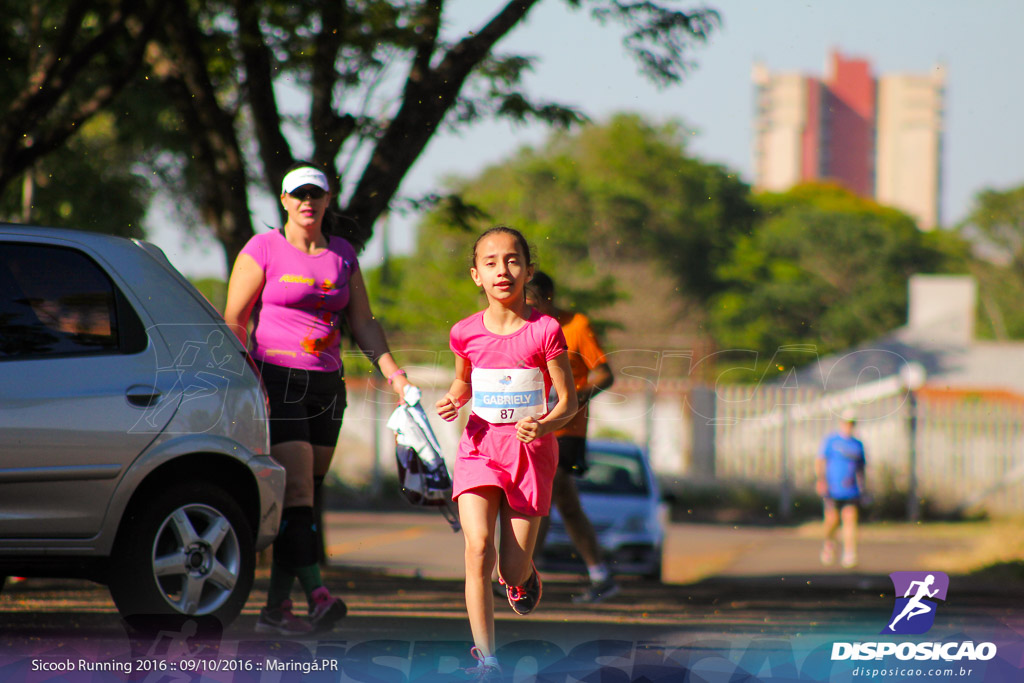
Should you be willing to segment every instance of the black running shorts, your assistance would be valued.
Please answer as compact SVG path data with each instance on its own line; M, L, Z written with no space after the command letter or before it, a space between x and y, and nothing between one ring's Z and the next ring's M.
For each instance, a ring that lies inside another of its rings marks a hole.
M291 441L304 441L316 446L334 447L337 442L346 405L346 389L342 372L324 372L290 368L264 363L261 369L263 380L269 396L270 412L270 445Z

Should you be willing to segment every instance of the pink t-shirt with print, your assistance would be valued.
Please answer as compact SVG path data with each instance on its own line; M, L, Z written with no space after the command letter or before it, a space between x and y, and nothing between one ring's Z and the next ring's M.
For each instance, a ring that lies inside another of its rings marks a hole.
M340 317L350 300L349 283L358 266L355 250L345 239L330 235L327 249L315 255L309 255L293 247L278 229L252 237L241 252L252 257L265 273L265 284L253 312L252 355L258 361L286 367L320 371L336 371L341 368L340 347Z
M473 489L490 486L501 488L513 510L529 516L542 516L548 514L553 480L557 463L557 445L553 434L548 434L527 444L517 440L515 422L492 423L475 412L470 415L459 445L453 479L453 498ZM543 398L550 393L551 382L547 363L566 351L566 341L558 322L534 309L525 325L510 335L500 335L488 331L483 322L483 311L455 324L451 331L450 346L454 353L466 359L474 369L501 370L509 371L539 369L543 377Z

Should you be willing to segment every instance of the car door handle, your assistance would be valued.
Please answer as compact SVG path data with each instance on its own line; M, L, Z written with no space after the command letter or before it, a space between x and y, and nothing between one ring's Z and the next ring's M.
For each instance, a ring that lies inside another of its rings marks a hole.
M143 407L150 407L159 402L162 394L156 387L143 385L135 385L128 388L126 392L127 401L134 406Z

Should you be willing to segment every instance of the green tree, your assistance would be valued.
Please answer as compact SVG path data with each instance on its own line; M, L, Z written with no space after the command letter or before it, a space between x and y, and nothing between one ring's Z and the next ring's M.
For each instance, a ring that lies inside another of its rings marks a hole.
M508 0L482 25L451 41L441 32L448 3L444 0L311 0L299 4L274 0L170 0L151 4L140 0L52 0L33 30L9 31L10 51L17 54L10 89L43 110L46 102L36 102L35 81L54 71L34 67L32 45L39 45L40 60L68 70L61 82L82 90L67 93L68 104L46 110L53 120L73 126L85 116L68 114L82 99L105 90L92 82L117 72L116 86L135 73L138 59L117 60L145 54L148 81L160 85L159 101L174 115L153 117L151 124L179 143L153 162L181 203L191 203L224 244L229 264L253 232L248 191L254 181L276 196L282 171L297 157L307 157L346 182L338 207L345 218L345 234L359 247L371 236L374 224L384 211L398 209L395 200L401 182L432 136L444 126L461 127L488 116L568 126L586 119L582 112L556 103L533 100L523 88L523 76L535 65L529 57L496 53L497 42L516 29L540 0ZM637 60L643 73L663 85L678 82L692 65L690 47L706 39L719 20L714 10L679 11L657 2L625 2L621 0L563 0L573 9L588 12L597 20L619 22L625 27L624 48ZM53 151L69 134L66 129L28 144L17 125L30 109L17 96L10 110L0 110L0 155L12 146L14 156ZM29 167L28 163L9 164L4 156L0 189ZM64 49L77 30L90 41L76 52ZM57 37L44 30L51 22L62 27ZM149 40L158 10L160 31ZM90 108L110 102L94 96ZM94 52L104 59L89 60Z
M1024 339L1024 312L1019 305L1024 292L1024 185L1006 190L986 189L976 194L970 214L958 227L960 235L974 244L976 257L970 265L970 271L977 279L979 286L979 335L999 339Z
M76 227L124 235L142 236L141 224L153 186L138 170L145 143L134 133L149 133L152 124L138 125L128 112L150 101L138 94L142 87L126 88L142 71L144 49L162 21L162 3L120 0L41 0L37 2L2 2L4 21L0 23L0 55L5 67L0 73L0 218Z
M0 215L16 220L46 225L63 226L130 237L143 237L142 223L153 192L153 186L133 170L138 158L132 146L119 144L118 128L111 113L101 112L84 123L81 130L56 151L36 161L24 175L16 191L5 192L0 199Z
M995 250L998 256L1005 259L1016 276L1024 283L1024 185L1003 191L992 189L985 189L976 195L971 212L959 227L961 234L990 250Z
M975 258L968 263L967 272L974 276L978 284L978 314L975 333L979 338L1001 340L1024 339L1024 311L1020 304L1024 297L1024 281L1007 266Z
M728 170L687 156L685 147L686 131L677 121L656 125L634 114L618 114L605 123L584 126L576 132L556 132L537 150L526 148L505 162L487 169L475 178L451 181L448 189L462 200L440 206L421 222L415 255L397 265L391 276L393 284L380 290L385 306L375 309L389 319L389 327L404 327L421 335L454 322L481 305L467 274L472 242L483 229L499 222L521 229L533 245L535 262L557 278L561 304L591 312L624 296L632 297L631 309L649 310L664 307L665 302L644 291L621 291L613 276L631 263L644 270L658 270L664 280L675 284L666 288L679 301L702 302L720 287L714 266L725 258L736 236L750 233L754 213L748 201L749 189ZM439 320L388 307L417 301L428 311L443 311ZM445 290L445 301L419 301Z
M0 73L0 168L0 196L9 184L32 170L39 160L60 149L99 112L107 110L142 68L145 49L163 19L165 3L139 0L40 0L24 3L9 0L2 5L4 19L0 24L0 53L4 66Z
M963 256L945 235L920 232L910 216L856 196L834 185L803 185L785 193L758 196L763 219L751 235L739 238L729 259L719 266L718 276L727 283L726 289L710 299L709 326L720 348L735 351L755 351L765 364L773 360L785 369L806 356L800 351L784 352L785 347L811 346L820 355L847 348L903 325L906 319L907 278L917 272L945 272Z

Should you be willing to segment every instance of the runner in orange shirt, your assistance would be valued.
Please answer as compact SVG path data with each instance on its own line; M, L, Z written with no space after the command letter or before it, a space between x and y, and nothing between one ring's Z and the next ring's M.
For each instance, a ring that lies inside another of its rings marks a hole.
M586 470L586 438L588 422L587 404L595 395L613 385L614 377L587 317L579 313L557 308L554 304L554 283L548 275L537 270L526 288L527 303L542 312L555 318L560 324L567 343L569 359L580 408L573 419L563 428L555 433L559 451L559 461L553 483L552 502L559 510L570 538L586 564L591 584L586 592L573 598L575 603L598 603L619 593L619 587L602 555L593 527L581 506L574 477L580 477ZM535 549L535 554L541 549L549 526L549 518L544 516Z

